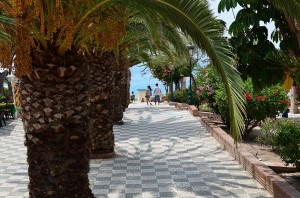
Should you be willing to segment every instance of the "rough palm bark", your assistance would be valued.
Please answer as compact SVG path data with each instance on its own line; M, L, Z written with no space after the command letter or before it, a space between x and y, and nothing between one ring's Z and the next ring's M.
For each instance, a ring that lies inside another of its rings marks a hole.
M123 105L123 110L125 113L126 108L127 108L130 101L130 91L128 86L129 72L128 74L129 69L125 69L124 72L124 76L123 91L123 101L122 99Z
M90 81L90 101L92 109L89 115L89 117L92 122L92 128L90 133L91 141L91 146L92 158L106 158L114 156L114 143L113 122L112 111L113 109L112 94L114 90L114 68L116 64L115 56L113 52L106 52L100 57L96 57L90 58L91 71L89 79Z
M126 107L127 109L130 103L130 99L129 101L130 96L130 92L131 78L131 73L130 69L128 69L127 78L127 95L128 93L127 98L127 102Z
M128 98L128 94L127 91L128 93L127 82L127 69L123 69L122 72L121 90L121 99L122 111L124 112L126 108L128 102L126 101L128 101L127 96ZM122 118L123 120L123 115Z
M114 99L113 118L116 124L123 124L123 121L122 121L126 107L128 106L129 97L128 84L128 61L126 57L124 55L124 50L121 49L118 58L118 68L116 73L115 82Z
M116 124L122 124L123 114L123 102L122 87L124 83L124 73L122 69L120 68L119 67L117 72L116 70L115 77L115 84L113 98L113 119Z
M32 74L20 78L21 104L23 109L21 115L25 131L25 144L27 147L27 155L29 182L28 188L30 197L34 198L47 197L74 197L78 198L87 197L87 198L94 197L89 186L88 174L89 170L90 148L87 114L88 112L87 85L86 74L88 70L88 66L84 64L84 58L76 54L66 54L64 58L60 58L50 53L39 52L33 56Z

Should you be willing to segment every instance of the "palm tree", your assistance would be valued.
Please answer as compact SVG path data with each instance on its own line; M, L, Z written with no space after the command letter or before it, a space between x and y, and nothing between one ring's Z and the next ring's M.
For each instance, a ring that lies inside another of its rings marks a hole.
M113 121L116 123L123 123L122 121L123 117L123 113L125 109L126 104L129 99L127 99L128 97L127 91L128 89L127 85L128 65L127 59L128 58L124 57L124 53L121 51L118 58L119 66L117 69L115 77L115 81L114 85L115 85L113 93L113 113L112 111L113 117Z
M92 57L90 57L90 61L91 69L89 76L90 82L90 90L89 92L92 110L88 115L90 121L92 122L90 131L91 147L92 158L105 158L114 156L114 145L113 122L113 108L114 106L112 100L114 91L115 84L117 61L114 52L104 52L99 56L95 55Z
M243 110L243 89L241 80L233 65L234 61L227 40L222 37L223 27L213 16L205 0L148 0L130 0L64 1L60 0L52 1L20 1L10 0L13 9L12 16L18 24L23 24L16 27L16 31L12 31L12 44L5 43L1 45L3 61L9 62L8 56L3 55L16 54L17 58L15 62L17 76L21 81L21 89L22 120L24 125L29 167L28 172L30 180L29 187L30 197L93 197L90 188L87 174L89 170L89 157L90 145L88 115L90 111L88 101L89 96L88 79L90 64L89 55L94 51L85 44L87 40L107 53L117 48L125 34L124 24L126 19L122 13L124 9L129 6L148 16L156 16L166 23L171 25L192 38L193 42L204 50L211 59L216 69L224 82L231 114L232 128L236 142L243 125L243 121L240 110Z

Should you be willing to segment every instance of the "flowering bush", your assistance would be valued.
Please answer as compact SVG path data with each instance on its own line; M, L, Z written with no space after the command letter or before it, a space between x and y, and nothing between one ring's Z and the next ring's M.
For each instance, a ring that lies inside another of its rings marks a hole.
M253 91L252 83L249 79L245 84L247 92L245 94L246 103L245 105L246 111L246 115L244 116L245 126L245 132L250 133L253 128L259 125L267 118L276 118L276 116L285 110L288 106L288 98L286 95L286 93L282 87L278 85L275 85L264 89L258 93L255 94ZM224 123L228 126L230 125L230 119L229 110L225 94L223 89L221 89L216 92L216 99L218 110Z
M221 80L218 75L211 66L208 66L204 68L201 68L197 75L197 79L196 84L197 84L196 95L198 98L200 104L205 104L215 112L218 112L217 104L215 98L216 90L218 90L220 86L221 82Z
M189 92L189 90L187 89L183 90L177 90L173 92L173 102L185 103L188 104ZM192 101L195 106L198 106L199 105L199 101L195 94L192 94ZM170 94L168 94L170 93L166 94L166 97L169 102L170 100Z

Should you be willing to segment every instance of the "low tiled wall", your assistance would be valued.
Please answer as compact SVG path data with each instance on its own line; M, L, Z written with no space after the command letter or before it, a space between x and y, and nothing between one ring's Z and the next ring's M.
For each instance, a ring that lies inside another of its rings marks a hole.
M297 190L282 178L266 165L261 162L250 153L240 144L236 147L233 140L231 136L229 135L219 127L214 124L208 117L198 117L198 119L202 124L221 145L240 163L245 170L247 170L250 174L276 198L300 198L300 192Z

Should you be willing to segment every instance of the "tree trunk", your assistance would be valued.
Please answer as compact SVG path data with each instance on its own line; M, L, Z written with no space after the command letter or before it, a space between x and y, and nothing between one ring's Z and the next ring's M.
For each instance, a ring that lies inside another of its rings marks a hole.
M127 109L130 103L130 98L129 100L130 96L130 92L131 78L131 73L130 69L128 69L127 76L127 103L126 107Z
M115 123L119 124L123 124L123 121L122 121L125 109L127 105L129 99L129 95L127 84L128 64L127 58L123 55L123 50L121 49L119 54L118 61L119 63L115 78L114 100L113 117Z
M90 148L87 114L88 112L87 84L86 75L88 68L84 64L83 57L79 57L76 53L66 55L63 60L52 54L40 52L33 57L33 74L20 77L21 105L23 109L21 115L25 131L25 144L27 147L27 161L29 165L28 171L29 179L29 195L34 198L49 197L62 197L71 198L94 197L89 186L88 174L89 170Z
M114 142L113 123L113 119L112 115L113 109L112 95L114 90L114 69L117 63L116 64L115 56L113 52L105 52L101 57L91 58L91 62L90 86L90 98L92 110L89 115L89 118L92 122L92 128L90 133L91 141L92 154L92 158L106 158L114 156Z
M124 69L123 73L123 77L124 81L122 83L122 98L123 96L122 100L123 112L125 112L125 111L128 106L128 104L130 100L129 98L130 98L128 83L128 69Z
M123 103L122 98L123 100L122 91L122 87L124 79L124 72L121 70L117 71L116 70L115 77L115 84L113 98L113 119L115 123L120 124L122 123L123 113Z
M291 114L292 112L294 114L299 113L297 101L298 96L297 92L297 88L296 86L292 86L291 91L290 89L291 93Z

